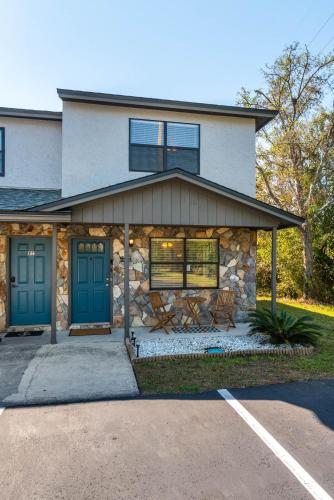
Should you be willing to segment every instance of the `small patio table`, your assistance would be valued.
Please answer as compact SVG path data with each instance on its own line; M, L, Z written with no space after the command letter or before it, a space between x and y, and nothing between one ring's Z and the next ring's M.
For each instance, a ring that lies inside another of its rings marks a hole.
M200 320L199 315L198 306L206 301L206 298L199 296L185 296L177 299L176 304L178 306L185 307L186 315L186 319L182 327L188 328L192 322L197 324L198 326L202 326Z

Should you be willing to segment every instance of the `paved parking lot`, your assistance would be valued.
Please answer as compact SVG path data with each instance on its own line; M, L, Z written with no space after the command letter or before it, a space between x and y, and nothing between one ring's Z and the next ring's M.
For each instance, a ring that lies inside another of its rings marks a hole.
M7 408L0 417L0 485L3 497L7 499L159 499L310 499L311 495L289 470L219 394L215 393L185 397L136 398L124 400L25 408ZM334 461L334 381L302 383L230 391L238 400L262 424L329 494L334 495L333 465Z

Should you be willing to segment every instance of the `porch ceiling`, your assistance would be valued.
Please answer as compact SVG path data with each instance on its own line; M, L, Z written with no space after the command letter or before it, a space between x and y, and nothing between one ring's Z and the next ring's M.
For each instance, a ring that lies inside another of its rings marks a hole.
M280 228L302 225L304 219L243 194L197 176L178 170L174 170L166 172L150 175L141 178L63 199L28 210L46 212L72 209L72 222L78 223L109 224L169 225L216 226L267 228L275 226Z

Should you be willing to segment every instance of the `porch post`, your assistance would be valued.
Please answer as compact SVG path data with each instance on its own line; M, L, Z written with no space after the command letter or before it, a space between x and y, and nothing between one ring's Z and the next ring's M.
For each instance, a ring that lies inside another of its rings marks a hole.
M52 239L51 262L51 344L57 344L56 324L57 308L57 303L56 299L57 295L57 224L53 224L52 231Z
M277 260L277 227L275 226L273 227L272 228L272 254L271 259L272 263L271 264L272 268L271 289L271 308L272 314L276 314L276 284L277 278L276 274Z
M129 322L130 318L129 313L130 315L129 304L129 224L125 222L124 227L124 325L125 337L129 337L129 330L130 324Z

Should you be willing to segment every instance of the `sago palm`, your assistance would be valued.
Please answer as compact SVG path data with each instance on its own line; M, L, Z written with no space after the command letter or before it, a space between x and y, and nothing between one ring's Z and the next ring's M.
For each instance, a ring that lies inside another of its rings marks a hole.
M311 317L307 316L296 318L290 315L284 310L274 315L269 309L262 309L250 312L248 318L250 325L250 335L261 333L269 337L264 340L273 344L291 344L316 345L318 339L321 335L320 327L314 323Z

